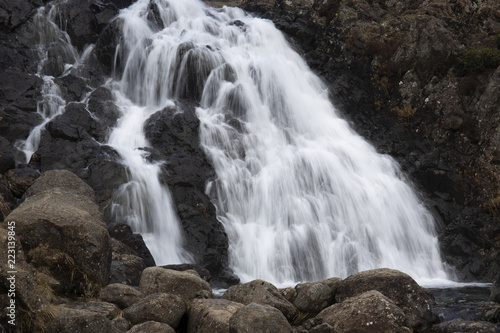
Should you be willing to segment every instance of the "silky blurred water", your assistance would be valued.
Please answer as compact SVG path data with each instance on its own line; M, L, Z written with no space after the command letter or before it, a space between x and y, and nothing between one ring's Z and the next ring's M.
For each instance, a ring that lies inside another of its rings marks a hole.
M212 9L197 0L140 0L119 14L121 38L116 51L116 71L110 85L122 114L107 143L117 151L129 171L129 181L113 195L112 211L117 220L123 220L143 235L158 264L189 262L192 257L183 250L183 233L168 189L160 180L162 162L150 162L148 150L149 145L143 129L148 117L160 110L177 112L175 101L189 99L199 103L200 134L203 148L216 170L216 179L207 184L207 191L217 208L217 217L223 224L229 239L230 265L243 282L260 278L278 285L290 285L303 281L312 281L334 276L345 277L359 271L382 267L394 268L407 273L423 284L450 282L442 263L433 218L391 157L377 153L373 147L351 129L346 121L340 118L328 98L328 89L291 47L270 21L253 17L236 8Z

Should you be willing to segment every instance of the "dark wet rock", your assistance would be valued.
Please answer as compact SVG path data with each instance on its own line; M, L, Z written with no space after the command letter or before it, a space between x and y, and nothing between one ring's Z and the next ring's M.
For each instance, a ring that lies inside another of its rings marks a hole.
M3 137L0 136L0 174L3 174L9 170L15 168L15 162L14 153L15 151L8 140ZM1 124L1 119L0 122Z
M123 284L136 286L139 285L140 280L140 276L142 272L146 267L143 260L139 257L135 255L125 254L119 255L113 252L112 259L110 270L110 274L109 283L123 283Z
M212 332L229 333L229 323L230 319L236 311L245 305L238 303L222 299L195 299L191 304L188 313L188 320L187 333L193 333Z
M129 226L125 224L116 224L108 226L109 233L111 237L118 240L127 246L134 251L132 254L135 254L144 260L144 262L147 267L156 266L155 262L141 235L139 234L134 234Z
M115 126L118 118L120 118L120 112L114 102L114 98L111 91L105 87L100 87L93 91L90 96L88 103L88 109L94 117L97 117L99 122L103 124L105 128L109 129Z
M40 175L38 171L28 167L24 168L13 169L9 170L4 176L5 181L8 187L14 196L21 198L28 189L36 180Z
M185 234L187 250L194 255L197 264L209 270L212 276L214 285L225 287L240 282L228 267L228 240L222 224L217 220L215 208L205 193L205 183L215 175L214 171L200 146L199 131L199 121L195 113L194 104L183 102L174 107L169 107L155 113L147 121L144 127L147 139L166 159L165 172L169 176L164 178L171 191Z
M98 40L100 33L113 18L118 14L118 10L123 6L131 4L133 1L90 1L83 5L75 0L71 0L61 5L61 18L67 22L67 31L71 38L73 43L77 46L79 50L83 50L85 46L93 44Z
M43 268L49 271L53 277L60 281L63 293L91 294L106 284L109 278L109 270L111 258L111 251L109 235L94 197L92 189L76 176L68 171L56 170L44 173L25 194L26 200L6 218L16 222L16 233L28 254L29 262L39 269Z
M112 259L110 271L110 278L109 283L119 283L129 285L138 286L139 284L141 273L146 267L143 259L139 257L135 251L121 242L111 237Z
M282 312L271 306L255 303L250 303L236 311L229 321L229 332L234 333L254 332L257 333L271 332L282 333L291 333L292 328L285 317Z
M143 294L147 295L155 293L166 293L174 295L178 295L185 299L192 299L207 292L211 295L212 290L211 289L210 284L198 276L187 272L182 272L166 269L159 267L149 267L142 272L139 289Z
M16 140L23 140L27 138L32 128L41 123L41 116L37 113L23 111L13 106L8 106L4 107L0 107L0 135L6 138L13 145Z
M294 305L283 297L275 286L268 282L261 280L256 280L240 285L231 287L223 294L222 298L232 301L244 304L256 303L271 306L281 311L288 320L292 321L294 318L297 311Z
M142 294L136 289L130 286L119 283L114 283L108 285L101 290L98 295L98 298L103 301L113 303L117 305L122 309L124 309L138 302L141 298Z
M339 331L344 332L405 332L409 333L413 331L407 327L407 322L405 314L392 300L375 290L371 290L348 299L341 303L332 305L319 313L317 317L323 320Z
M170 326L164 323L162 323L155 321L148 321L134 326L126 333L155 333L159 332L166 333L175 333L175 330Z
M32 74L19 72L19 70L7 68L2 75L2 79L0 82L0 100L4 101L17 108L24 111L37 111L37 105L36 101L40 97L40 93L39 89L42 83L40 78Z
M34 0L29 1L25 0L22 0L14 2L10 2L7 0L0 0L0 30L13 30L28 20L34 13L37 7L42 6L42 1Z
M15 206L17 202L17 200L12 193L10 189L4 176L0 174L0 221L3 221L5 217L9 215L12 210Z
M134 325L150 321L155 321L167 324L173 328L176 329L179 324L182 317L185 313L187 309L186 304L182 298L182 297L176 295L161 293L157 293L148 296L124 310L122 315Z
M405 313L408 327L415 328L420 328L430 326L436 319L431 309L434 302L432 295L427 289L421 287L408 275L399 271L390 269L375 269L361 272L350 276L339 283L335 298L338 303L342 302L350 298L371 290L376 290L392 301Z
M121 34L122 22L119 20L114 20L103 30L96 43L94 52L99 63L103 68L103 70L106 75L110 75L114 74L119 77L123 70L123 51L117 53L116 50L121 41Z

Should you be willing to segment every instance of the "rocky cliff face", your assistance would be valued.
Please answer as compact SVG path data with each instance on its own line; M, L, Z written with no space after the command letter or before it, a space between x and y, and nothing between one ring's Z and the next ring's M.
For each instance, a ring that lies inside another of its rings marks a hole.
M374 143L379 151L395 156L407 174L426 195L428 203L440 221L439 232L444 256L462 279L491 281L499 271L500 157L499 103L500 69L500 10L495 0L477 2L470 0L441 1L286 0L216 1L217 4L239 5L259 15L273 20L308 61L310 65L330 85L332 99L359 132ZM68 102L65 113L53 120L43 133L39 147L29 164L17 165L16 173L31 174L52 169L67 169L81 177L95 190L98 203L104 208L109 204L113 191L127 180L127 170L117 162L118 156L112 148L102 145L115 121L117 112L109 89L102 87L95 90L113 70L112 62L119 24L112 18L132 2L125 0L89 1L84 5L68 0L59 15L60 22L66 22L67 31L79 52L83 52L88 44L96 44L95 48L76 72L57 78L64 97ZM42 121L36 110L41 98L42 79L37 75L39 59L37 34L32 25L35 12L46 0L18 0L15 5L0 0L0 174L0 211L2 219L20 202L22 195L11 188L7 171L16 167L15 161L23 158L14 147L17 141L26 138L32 128ZM215 217L215 209L204 192L204 182L214 173L198 146L197 129L199 124L192 111L193 105L186 101L183 119L168 116L159 109L149 123L152 158L172 153L178 158L169 164L165 181L171 187L186 233L194 246L190 249L203 265L224 277L227 266L227 237ZM58 59L46 64L46 70L59 77L64 69ZM80 101L87 94L91 94L85 103Z
M43 172L54 169L64 169L75 173L93 188L111 233L118 239L124 223L113 218L109 209L113 194L120 186L128 181L128 170L120 162L120 157L112 147L105 145L111 129L121 114L114 102L111 90L102 84L114 72L119 75L119 61L114 65L114 55L121 23L115 18L120 9L128 7L133 1L125 0L89 1L84 4L71 0L60 2L55 17L80 55L87 54L78 65L68 69L63 65L69 62L50 27L48 36L42 35L38 30L36 14L40 7L47 4L43 12L44 16L52 15L50 1L24 0L13 6L6 1L0 1L0 121L0 222L21 202L24 191L14 191L10 185L10 169L17 167L16 172L26 174ZM166 160L164 156L169 155L169 163L164 167L163 180L170 188L185 232L188 248L198 264L209 269L215 282L234 283L238 281L228 268L227 237L221 224L216 218L215 208L204 191L207 180L214 175L213 169L200 149L198 133L199 122L194 113L195 104L187 102L181 107L185 112L173 117L162 110L158 110L146 124L149 140L153 147L148 150L152 159ZM19 141L27 138L33 128L43 121L38 107L42 104L43 75L51 75L60 91L60 98L64 100L64 111L47 124L42 132L38 147L27 163L21 163L25 158L20 150L15 148ZM55 40L47 45L42 56L38 46L43 38ZM121 268L111 276L123 273ZM42 57L48 58L41 64Z
M444 257L456 270L460 279L492 281L499 268L500 232L499 224L500 140L500 10L497 1L441 0L414 1L370 0L267 0L253 1L245 0L240 4L245 9L272 20L285 32L317 73L323 77L331 89L331 96L338 108L361 134L374 143L380 152L390 154L398 160L409 177L425 195L439 222L438 229Z

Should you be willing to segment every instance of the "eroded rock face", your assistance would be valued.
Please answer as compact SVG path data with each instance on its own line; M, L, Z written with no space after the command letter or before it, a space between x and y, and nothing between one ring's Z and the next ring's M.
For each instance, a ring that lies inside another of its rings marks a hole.
M210 271L215 285L222 287L227 287L239 282L238 278L232 273L228 266L228 239L223 227L216 217L216 210L210 199L205 193L205 187L208 180L215 177L215 173L200 145L199 130L200 123L195 113L195 106L193 102L184 101L173 107L168 107L153 114L147 121L144 127L147 139L160 154L159 159L168 159L165 169L165 181L169 186L184 230L186 241L186 249L194 256L197 263Z
M390 269L376 269L374 270L364 271L350 276L340 282L335 298L338 303L343 302L350 298L372 290L376 290L388 298L403 311L406 317L408 327L415 328L419 328L429 326L436 319L431 309L433 302L433 298L430 292L426 289L421 287L408 275L399 271Z
M288 320L292 321L297 311L294 305L292 304L282 296L276 287L270 283L262 280L256 280L240 285L231 287L223 294L222 298L232 301L244 304L256 303L273 307L281 311Z
M26 200L6 218L16 222L16 233L20 239L24 249L28 252L28 261L40 269L44 267L49 270L53 277L61 282L60 286L65 293L90 294L108 283L111 255L110 238L95 199L92 189L75 175L67 171L55 170L43 174L26 193Z
M413 332L407 326L407 320L404 312L392 300L375 290L371 290L348 299L341 303L335 304L325 309L318 314L317 318L322 319L340 332L356 332L360 333L379 332Z

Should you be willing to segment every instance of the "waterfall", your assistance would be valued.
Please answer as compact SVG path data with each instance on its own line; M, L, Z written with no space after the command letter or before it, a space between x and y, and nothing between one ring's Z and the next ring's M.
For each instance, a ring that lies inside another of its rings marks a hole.
M40 7L34 17L33 34L39 42L36 47L39 57L39 61L36 75L42 79L43 83L41 91L42 99L37 105L37 113L41 116L42 122L33 128L26 140L23 140L16 143L16 147L25 153L25 162L29 162L32 155L38 148L40 141L42 131L48 123L56 117L64 112L67 102L63 97L59 85L55 82L55 78L67 75L81 63L90 54L92 47L90 47L80 55L72 44L68 34L60 28L60 24L57 23L58 7L49 4L45 7Z
M316 280L333 276L345 277L358 271L380 267L396 268L418 280L446 278L440 256L433 218L402 174L396 162L388 156L379 154L339 116L329 100L327 88L290 46L271 22L253 17L236 8L213 9L196 0L140 0L121 13L123 42L118 51L126 63L115 94L124 114L108 142L120 153L131 172L132 181L122 192L130 197L122 200L129 211L141 212L130 222L138 231L149 232L170 223L168 233L180 234L168 191L150 180L158 178L159 166L146 161L140 148L148 145L141 128L149 115L182 98L196 99L200 104L197 113L201 122L200 133L203 147L215 167L217 178L206 186L229 238L230 265L243 281L259 278L278 284ZM148 246L164 247L173 242L154 235ZM168 217L160 219L161 210L168 211Z

